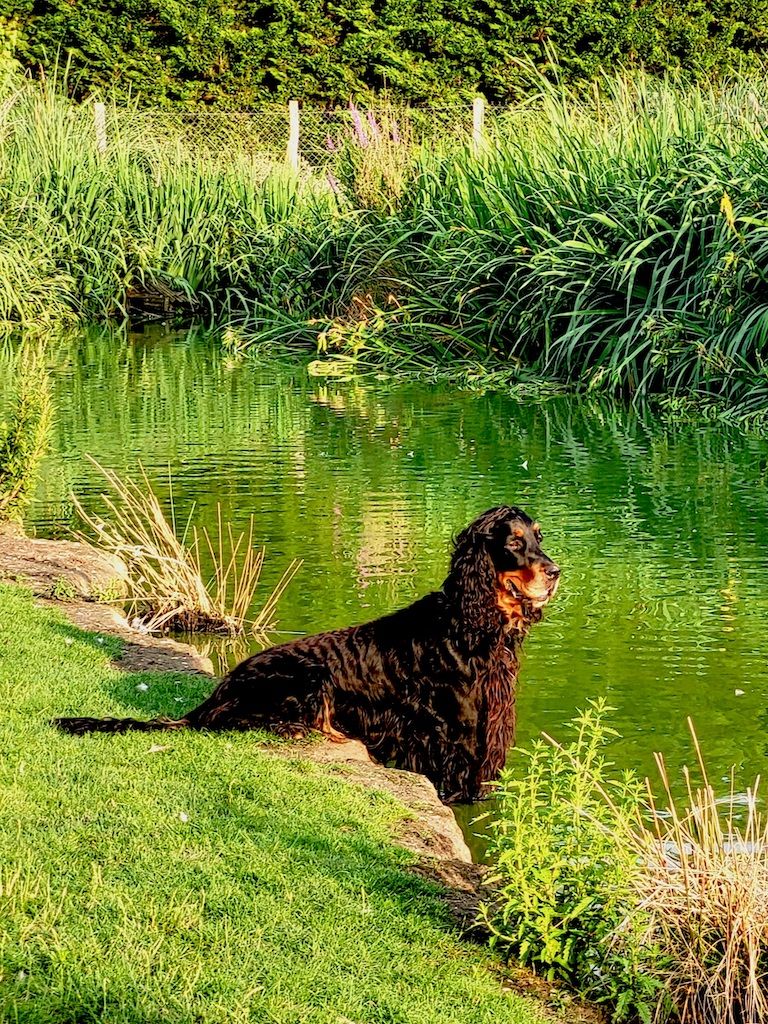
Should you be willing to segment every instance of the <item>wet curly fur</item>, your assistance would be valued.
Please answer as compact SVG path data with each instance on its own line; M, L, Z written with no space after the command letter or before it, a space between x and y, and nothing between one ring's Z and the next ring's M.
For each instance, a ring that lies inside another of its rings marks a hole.
M518 652L530 626L541 617L541 609L556 591L560 570L542 550L540 528L519 507L503 506L487 510L456 538L449 573L441 589L400 610L369 623L319 634L272 647L243 661L225 676L207 700L178 720L59 718L55 725L70 733L172 730L186 727L201 730L266 729L285 736L298 737L317 729L332 739L354 738L363 742L376 759L428 776L446 801L474 801L483 795L484 784L495 779L514 740Z

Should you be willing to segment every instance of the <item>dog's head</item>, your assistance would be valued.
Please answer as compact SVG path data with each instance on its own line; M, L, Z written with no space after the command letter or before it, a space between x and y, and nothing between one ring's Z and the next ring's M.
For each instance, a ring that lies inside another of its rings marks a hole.
M560 569L542 548L542 532L540 526L519 508L506 507L501 516L488 530L488 551L496 572L498 588L500 592L520 601L529 601L534 608L541 608L554 596L559 583Z
M459 601L463 618L475 634L498 629L499 611L507 629L521 629L540 617L540 610L556 593L561 570L541 547L542 537L540 526L520 509L513 506L501 506L486 511L461 533L456 540L447 589Z

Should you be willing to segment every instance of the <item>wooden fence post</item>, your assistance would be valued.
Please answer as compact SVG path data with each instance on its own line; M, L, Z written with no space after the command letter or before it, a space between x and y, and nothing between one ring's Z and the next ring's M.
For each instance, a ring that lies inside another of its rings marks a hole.
M100 102L94 102L94 122L96 146L98 153L102 155L106 153L108 141L107 137L106 108L104 103Z
M289 124L289 133L287 151L287 161L290 168L295 171L299 171L299 143L300 139L299 132L299 103L295 99L288 102Z
M485 99L482 97L476 97L473 102L472 150L476 155L485 147L485 131L484 127L485 117Z

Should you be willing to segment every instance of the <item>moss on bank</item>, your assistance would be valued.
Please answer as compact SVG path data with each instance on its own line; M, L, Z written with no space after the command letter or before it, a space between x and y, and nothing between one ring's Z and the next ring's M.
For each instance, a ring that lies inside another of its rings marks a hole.
M178 675L120 674L108 665L118 641L80 631L52 612L36 608L26 591L0 586L0 740L4 754L0 772L0 1017L25 1022L217 1022L222 1021L319 1022L530 1022L542 1019L536 1006L500 989L489 955L456 939L435 889L405 871L409 856L390 841L390 829L404 812L391 798L334 780L319 766L267 757L259 747L265 737L177 734L166 744L143 734L75 740L55 733L46 723L54 713L168 713L197 699L209 685L207 679Z

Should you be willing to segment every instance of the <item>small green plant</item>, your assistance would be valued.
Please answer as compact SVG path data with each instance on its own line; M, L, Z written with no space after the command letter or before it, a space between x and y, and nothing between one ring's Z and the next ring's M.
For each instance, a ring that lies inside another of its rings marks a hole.
M661 972L663 961L659 948L650 940L645 917L637 907L635 878L641 866L625 836L637 819L643 793L641 781L630 771L615 775L603 749L617 734L603 722L610 709L601 701L594 701L572 721L577 737L565 747L539 740L521 754L527 759L527 770L521 778L509 769L502 773L497 789L498 811L489 822L490 856L495 864L489 880L497 895L480 909L494 944L551 979L563 980L587 998L607 1005L614 1021L659 1019L666 1011Z
M93 600L99 603L106 604L110 604L118 602L124 599L126 595L126 585L124 581L119 579L114 579L109 581L103 586L98 586L93 588L92 593Z
M40 462L48 447L52 412L50 384L41 353L36 350L28 351L22 350L17 361L17 380L15 397L8 422L0 425L0 521L19 520L30 497L31 486Z
M322 356L331 351L340 352L354 363L365 350L381 353L381 341L388 327L397 319L397 303L393 296L388 296L387 309L381 308L370 293L354 295L348 305L344 315L337 317L317 335L317 353Z
M59 577L53 584L51 588L51 597L56 600L63 601L69 601L74 600L77 596L77 591L72 581L64 577Z

